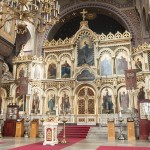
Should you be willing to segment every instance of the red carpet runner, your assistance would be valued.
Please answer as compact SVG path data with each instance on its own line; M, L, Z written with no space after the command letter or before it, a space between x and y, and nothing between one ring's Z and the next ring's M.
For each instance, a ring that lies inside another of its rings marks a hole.
M23 146L11 149L9 150L60 150L73 144L82 140L84 138L70 138L66 140L70 143L64 144L58 144L53 146L47 145L43 146L43 142L40 142L36 143Z
M66 126L66 130L65 128L66 133L66 137L69 138L86 138L87 135L90 128L90 126L68 126L70 125ZM64 130L63 130L59 133L58 138L62 138L63 136Z
M128 147L124 146L101 146L95 150L150 150L150 147L132 147L126 146Z
M70 125L66 126L65 131L66 129L66 140L70 143L64 144L58 144L54 146L50 146L50 145L43 146L43 142L40 142L23 146L16 148L10 149L13 150L30 150L28 149L37 150L60 150L71 145L80 141L85 138L86 138L88 132L90 128L90 126L68 126ZM63 130L59 133L58 138L61 141L63 137L64 130Z

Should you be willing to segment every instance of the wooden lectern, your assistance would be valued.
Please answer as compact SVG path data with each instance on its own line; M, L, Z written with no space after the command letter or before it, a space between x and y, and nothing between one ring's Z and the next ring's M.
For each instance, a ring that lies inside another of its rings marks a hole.
M134 140L135 140L135 127L133 118L128 118L127 121L127 126L128 134L127 132L128 138L129 141Z
M43 123L44 129L44 141L43 145L53 145L58 144L57 133L58 119L58 117L50 117Z
M19 106L14 103L9 103L11 104L7 105L6 120L4 121L3 132L3 136L13 136L14 138L16 131L16 122L19 117Z
M147 117L147 113L150 113L146 111L149 110L150 102L150 100L148 99L144 99L146 100L142 100L138 102L138 106L139 110L138 113L139 111L139 139L142 140L147 140L149 136L150 130L150 123Z
M38 137L39 121L39 119L33 119L31 122L30 134L30 138L34 138Z
M23 137L24 135L24 119L17 119L16 126L16 132L15 137Z
M107 124L108 126L108 140L111 141L115 140L115 129L114 120L108 120Z

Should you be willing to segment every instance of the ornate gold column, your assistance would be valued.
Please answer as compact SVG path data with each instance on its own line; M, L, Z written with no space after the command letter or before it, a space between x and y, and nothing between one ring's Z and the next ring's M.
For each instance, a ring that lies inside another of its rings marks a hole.
M32 64L29 63L28 66L28 71L27 75L29 78L33 78L33 73Z
M44 110L45 99L45 96L42 96L42 116L44 113L45 108Z
M149 68L148 65L149 67L148 62L148 57L146 52L143 52L143 63L144 65L142 69L144 71L149 71Z
M72 61L71 59L71 77L75 76L74 75L74 60L75 62L74 58Z
M47 79L49 77L46 75L48 72L48 67L47 69L46 65L47 67L46 62L43 62L43 66L45 66L43 71L44 73L45 74L41 75L41 78Z
M112 65L113 63L113 74L116 74L116 70L115 63L115 57L112 57L113 61Z
M102 106L101 95L98 96L99 106L99 112L98 113L100 114L102 110Z
M73 102L75 97L76 96L71 96L71 106L74 106ZM72 107L71 110L71 115L74 111L74 107ZM75 107L76 107L76 106L75 105Z
M120 112L118 111L119 105L117 99L117 95L114 95L116 105L115 109L115 113L116 113Z
M59 103L58 105L59 99L61 97L57 96L56 96L56 115L59 115Z
M14 64L13 65L13 76L16 80L17 76L17 67L16 63Z
M56 97L56 104L58 104L59 98L61 97L57 96Z
M100 70L99 67L100 69L99 64L99 58L95 59L97 60L97 74L100 74Z
M60 61L57 61L57 71L56 78L60 78L61 76L60 71L61 73L61 70Z

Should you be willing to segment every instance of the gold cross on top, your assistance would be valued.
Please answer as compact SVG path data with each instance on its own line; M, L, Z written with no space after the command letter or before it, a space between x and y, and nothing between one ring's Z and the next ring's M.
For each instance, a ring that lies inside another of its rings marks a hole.
M84 8L82 12L79 12L82 14L83 22L85 20L86 16L84 16L88 13Z

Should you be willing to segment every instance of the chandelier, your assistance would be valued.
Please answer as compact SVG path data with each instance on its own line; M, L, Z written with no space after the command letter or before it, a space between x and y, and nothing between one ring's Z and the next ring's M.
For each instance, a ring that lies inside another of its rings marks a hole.
M59 15L60 5L59 5L57 0L0 0L0 30L5 24L5 23L10 21L15 20L16 24L16 32L19 34L25 34L23 33L27 32L27 22L33 24L39 32L44 32L46 28L47 25L53 25L59 21ZM4 18L5 15L5 20Z

